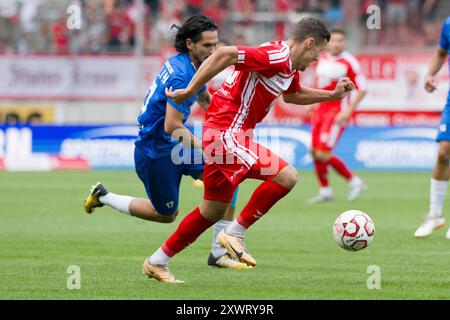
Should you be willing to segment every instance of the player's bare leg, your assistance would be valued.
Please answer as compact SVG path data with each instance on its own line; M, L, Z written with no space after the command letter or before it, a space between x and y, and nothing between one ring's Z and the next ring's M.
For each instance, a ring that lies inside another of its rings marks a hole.
M330 202L334 201L333 192L329 185L328 176L328 162L331 157L331 153L314 149L310 150L314 161L314 166L316 175L320 185L319 192L317 195L307 201L307 202L312 204Z
M342 160L331 153L331 152L313 149L312 152L313 157L316 168L316 172L320 182L321 187L317 196L309 200L310 203L329 202L333 200L333 193L328 184L328 172L327 167L330 166L348 182L349 190L347 200L351 202L356 200L367 187L364 181L350 171Z
M442 209L447 190L448 182L450 178L450 170L449 166L450 156L450 141L441 141L439 144L439 149L436 162L432 172L432 177L430 183L430 206L429 211L422 225L416 230L415 235L416 237L421 238L429 236L434 230L444 226L445 220L442 215ZM450 228L446 236L450 240Z

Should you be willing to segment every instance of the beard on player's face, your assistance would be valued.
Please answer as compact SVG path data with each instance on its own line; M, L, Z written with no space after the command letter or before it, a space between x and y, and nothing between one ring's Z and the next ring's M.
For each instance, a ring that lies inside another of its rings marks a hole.
M202 54L194 51L192 54L193 57L200 66L210 55L211 54L204 54L204 53Z

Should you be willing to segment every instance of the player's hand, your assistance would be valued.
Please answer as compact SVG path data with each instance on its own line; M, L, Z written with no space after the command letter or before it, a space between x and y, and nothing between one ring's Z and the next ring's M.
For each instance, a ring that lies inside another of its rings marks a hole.
M165 91L166 96L177 104L181 104L193 96L189 90L185 89L178 89L174 91L173 90L171 86L170 88L166 88Z
M437 87L438 82L436 77L434 76L427 76L426 78L424 87L425 89L428 93L431 93L438 88Z
M337 125L344 126L350 118L351 117L351 113L350 113L346 110L341 110L336 116L334 121Z
M341 78L337 83L337 84L334 90L333 97L336 101L343 98L349 94L349 92L355 89L355 87L352 81L348 78Z

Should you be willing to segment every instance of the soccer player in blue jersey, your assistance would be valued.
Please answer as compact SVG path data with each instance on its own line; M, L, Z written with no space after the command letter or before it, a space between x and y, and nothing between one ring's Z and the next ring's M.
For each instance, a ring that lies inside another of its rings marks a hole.
M436 162L432 172L432 176L430 186L430 207L429 212L421 226L415 231L415 236L419 238L427 237L436 229L444 226L445 220L442 215L443 203L446 195L448 183L450 176L450 170L449 166L450 156L450 92L445 107L442 113L436 140L439 144L439 149ZM437 83L436 75L444 64L450 53L450 16L446 18L443 25L439 45L435 52L428 71L425 81L425 90L430 93L434 91L437 87ZM446 238L450 240L450 228L446 234Z
M138 120L140 130L135 145L134 157L136 173L144 185L149 199L135 198L110 192L100 183L96 184L82 206L87 213L92 213L95 208L107 205L119 211L142 219L164 223L169 223L174 221L178 213L178 203L180 184L183 175L188 175L196 179L201 179L203 174L202 143L185 125L190 113L191 107L197 101L204 110L209 104L211 97L205 86L191 98L179 105L166 97L165 88L181 89L186 87L203 61L207 59L215 50L219 41L218 36L217 26L209 17L198 15L190 18L179 29L175 38L175 47L179 54L169 57L153 82L148 92ZM233 218L235 200L228 210L227 216L215 224L212 250L208 258L208 265L237 269L247 269L247 265L231 258L224 248L220 247L215 241L218 231L227 228ZM180 141L186 148L179 148Z

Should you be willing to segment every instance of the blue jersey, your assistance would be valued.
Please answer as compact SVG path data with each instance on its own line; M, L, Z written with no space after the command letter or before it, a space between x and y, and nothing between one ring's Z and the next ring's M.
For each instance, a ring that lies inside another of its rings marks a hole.
M448 52L449 52L449 69L450 67L450 16L448 17L447 17L442 27L440 39L440 47ZM447 100L447 105L449 105L450 103L450 91Z
M164 125L166 110L166 104L168 103L184 115L183 124L187 121L192 106L197 99L198 94L207 89L204 85L201 90L192 97L180 105L167 98L165 94L165 88L172 88L173 90L186 88L196 72L195 68L190 59L188 53L181 53L171 57L167 60L159 73L154 80L148 92L141 112L138 118L138 122L140 129L136 143L136 145L141 147L150 158L158 158L170 156L172 148L180 142L173 140L170 135L165 132Z

